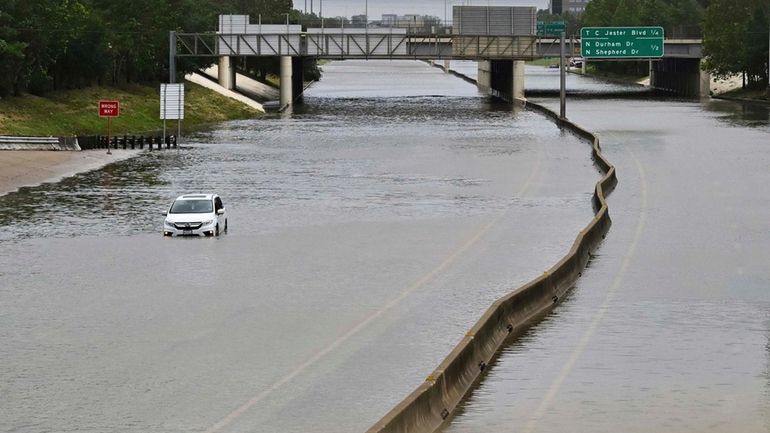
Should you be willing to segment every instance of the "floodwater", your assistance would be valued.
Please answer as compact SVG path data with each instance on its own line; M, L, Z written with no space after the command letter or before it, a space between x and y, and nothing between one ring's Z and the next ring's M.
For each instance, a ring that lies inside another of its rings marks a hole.
M419 62L347 62L326 64L324 80L310 88L305 105L292 114L226 123L187 138L185 150L150 153L57 183L26 189L0 199L0 431L31 433L57 431L100 432L362 432L422 382L493 300L548 268L567 251L577 233L592 216L590 197L599 174L591 162L588 143L560 130L541 115L494 104L472 85ZM214 239L164 239L160 233L163 212L175 195L199 190L220 193L228 209L230 233Z
M445 431L478 433L506 431L530 432L770 432L770 227L770 110L768 106L712 100L641 99L584 99L567 101L567 116L580 125L598 133L605 155L617 167L619 184L608 200L613 227L571 294L547 318L506 349ZM552 109L558 110L558 100L542 99Z
M650 93L649 87L619 82L611 82L598 80L575 73L568 73L565 78L565 85L567 94L573 96L589 96L617 94L627 97L635 95L641 96ZM550 94L558 96L560 83L560 74L558 68L548 68L529 65L525 65L525 94L529 97L536 95ZM450 64L450 69L476 80L478 76L478 65L476 61L460 60L453 60Z

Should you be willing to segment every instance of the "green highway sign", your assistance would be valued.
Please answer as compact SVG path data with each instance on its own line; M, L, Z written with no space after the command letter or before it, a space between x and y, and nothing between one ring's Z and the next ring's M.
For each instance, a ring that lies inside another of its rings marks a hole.
M583 58L606 59L647 58L660 57L664 56L664 31L662 27L583 27L581 31L581 54Z
M545 22L541 21L537 21L537 32L536 32L538 36L559 36L561 33L566 31L566 22L564 21Z

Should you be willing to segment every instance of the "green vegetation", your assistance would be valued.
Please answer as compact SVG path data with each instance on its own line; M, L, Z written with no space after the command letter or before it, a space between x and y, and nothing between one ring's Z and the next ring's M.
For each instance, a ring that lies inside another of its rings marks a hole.
M718 78L723 78L738 74L743 74L743 88L764 89L768 84L767 64L768 60L768 30L770 26L770 3L766 0L713 0L706 10L704 25L704 49L707 56L705 64L707 70Z
M723 97L747 100L763 101L764 102L770 103L770 94L767 90L758 88L752 89L748 88L746 89L737 89L720 94L719 96Z
M120 85L128 83L155 83L168 81L169 31L190 32L215 31L218 13L249 14L255 23L260 15L263 23L285 22L287 13L293 23L313 17L292 9L292 0L1 0L0 5L0 97L30 93L41 96L53 91L101 85ZM252 59L247 68L257 72L260 77L278 71L277 59ZM191 71L211 63L211 59L186 59L177 59L178 78ZM307 62L306 76L310 79L316 78L317 71L314 62Z
M551 65L556 64L558 65L560 61L558 57L547 57L538 59L526 62L531 65L537 66L541 66L546 67Z
M702 34L701 25L704 13L704 9L710 0L592 0L587 6L581 20L581 26L662 26L667 38L700 38ZM610 75L623 76L643 76L648 74L649 65L647 61L639 61L627 62L601 62L595 64L597 71Z
M599 63L589 63L586 66L586 75L598 77L612 81L617 81L627 83L632 83L637 84L649 77L649 73L639 74L615 72L603 70L597 67Z
M125 85L120 87L90 87L83 89L51 92L45 97L30 95L0 99L0 134L17 135L49 135L60 136L78 134L106 134L107 119L98 117L97 110L98 99L115 99L121 102L121 116L112 120L112 134L137 134L156 131L162 128L162 122L159 118L159 91L156 86L132 85ZM248 118L256 116L258 112L238 102L191 83L186 83L186 102L184 129L195 128L208 123L240 118ZM176 125L175 121L170 121L168 125Z

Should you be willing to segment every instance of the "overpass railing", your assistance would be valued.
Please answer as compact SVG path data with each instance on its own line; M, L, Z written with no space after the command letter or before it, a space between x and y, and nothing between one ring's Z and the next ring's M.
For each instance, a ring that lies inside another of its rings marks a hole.
M337 31L326 29L309 29L301 33L260 33L256 34L194 33L176 33L176 57L258 56L285 56L345 59L375 58L392 59L406 58L411 59L446 59L450 58L471 59L530 59L538 56L536 36L478 36L430 34L425 35L389 32L352 32L347 29Z

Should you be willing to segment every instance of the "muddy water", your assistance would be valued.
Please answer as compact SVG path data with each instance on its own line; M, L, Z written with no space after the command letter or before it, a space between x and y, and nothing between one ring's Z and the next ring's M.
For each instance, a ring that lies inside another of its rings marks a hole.
M190 137L189 147L179 152L157 152L57 183L23 190L0 200L0 431L160 432L221 431L286 432L362 432L422 381L494 299L547 268L565 252L577 232L591 216L590 194L598 175L589 158L588 146L537 114L492 103L468 83L419 62L345 62L326 65L324 79L310 90L305 105L292 114L228 123ZM229 233L216 239L162 239L162 212L175 195L196 191L219 192L229 210Z
M770 248L770 196L765 185L770 184L770 111L767 106L720 101L690 101L659 99L593 99L568 102L568 117L599 135L605 155L617 166L619 185L608 201L613 222L610 233L571 295L544 321L504 351L486 379L463 406L446 431L479 433L512 430L523 432L599 431L651 432L757 432L770 430ZM558 101L542 100L557 111Z

